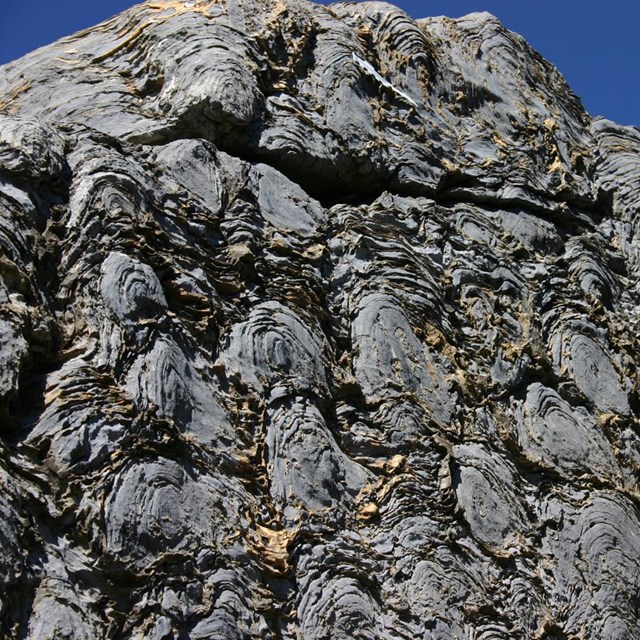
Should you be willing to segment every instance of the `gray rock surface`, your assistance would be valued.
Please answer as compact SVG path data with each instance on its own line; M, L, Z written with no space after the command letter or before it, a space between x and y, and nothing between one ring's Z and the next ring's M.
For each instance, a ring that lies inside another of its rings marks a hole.
M487 13L415 20L385 2L315 4L301 0L155 0L0 68L0 633L4 638L297 639L635 639L640 637L640 406L638 372L640 313L640 132L588 115L555 68Z

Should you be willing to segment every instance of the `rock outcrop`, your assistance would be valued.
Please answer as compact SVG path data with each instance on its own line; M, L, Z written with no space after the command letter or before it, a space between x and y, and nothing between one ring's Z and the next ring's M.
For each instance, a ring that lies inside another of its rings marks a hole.
M385 2L339 3L327 7L299 0L149 1L95 27L0 67L0 628L5 638L289 639L632 639L640 637L640 434L638 384L640 285L640 131L587 115L556 69L489 14L415 20Z

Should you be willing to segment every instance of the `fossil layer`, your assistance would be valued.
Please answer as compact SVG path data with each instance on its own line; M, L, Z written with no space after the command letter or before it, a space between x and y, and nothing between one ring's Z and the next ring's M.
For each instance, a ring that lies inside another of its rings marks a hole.
M326 7L301 0L150 1L0 68L0 628L4 637L33 639L376 639L639 638L640 573L638 338L640 307L640 131L588 115L555 68L488 13L415 20L386 2L338 3Z

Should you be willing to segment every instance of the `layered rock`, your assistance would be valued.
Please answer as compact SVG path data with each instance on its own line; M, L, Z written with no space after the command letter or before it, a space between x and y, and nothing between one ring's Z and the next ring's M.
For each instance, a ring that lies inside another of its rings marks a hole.
M327 7L299 0L220 0L216 2L151 1L0 68L0 476L0 620L4 638L394 638L637 638L640 563L638 375L640 133L588 116L554 67L489 14L415 20L385 2L339 3Z

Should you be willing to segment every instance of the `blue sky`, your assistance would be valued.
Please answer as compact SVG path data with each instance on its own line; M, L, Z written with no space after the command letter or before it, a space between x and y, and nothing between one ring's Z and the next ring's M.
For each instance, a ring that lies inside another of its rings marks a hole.
M594 115L603 115L622 124L640 125L640 2L636 0L611 0L607 2L592 0L539 0L535 2L519 0L396 0L395 4L414 16L445 15L456 17L474 11L488 11L499 17L507 27L522 34L535 48L560 69L573 89L582 99L588 111ZM94 24L131 6L132 0L0 0L2 4L0 15L0 64L12 60L37 47Z

